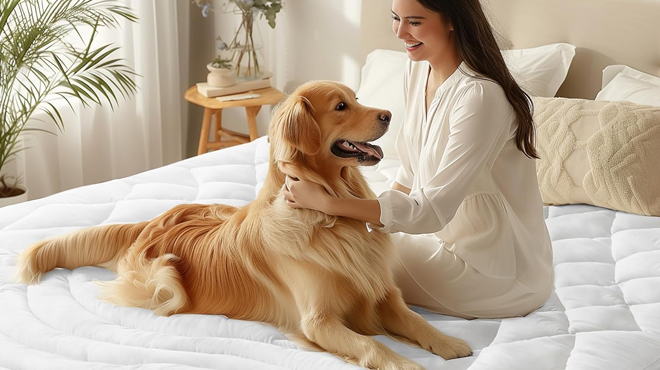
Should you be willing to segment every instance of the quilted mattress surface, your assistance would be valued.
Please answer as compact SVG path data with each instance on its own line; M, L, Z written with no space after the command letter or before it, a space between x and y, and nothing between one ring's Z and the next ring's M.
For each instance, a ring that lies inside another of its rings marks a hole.
M92 280L112 280L115 273L101 268L85 267L71 271L58 269L47 274L40 285L28 286L8 282L14 272L17 254L31 243L44 238L94 225L147 220L180 203L219 203L242 205L251 201L260 189L267 171L268 143L263 137L255 142L207 154L126 178L67 191L42 199L0 209L0 369L338 369L357 369L330 354L300 350L276 329L264 324L208 315L179 315L160 317L145 309L117 307L97 299L97 289ZM475 354L468 358L446 361L425 351L381 337L375 337L391 348L430 369L582 370L591 369L660 369L660 218L637 216L589 206L550 207L547 223L553 241L557 288L543 307L525 317L496 320L465 320L439 315L416 309L430 323L444 332L465 339L475 350ZM387 159L376 168L366 168L365 172L376 193L390 186L398 164Z

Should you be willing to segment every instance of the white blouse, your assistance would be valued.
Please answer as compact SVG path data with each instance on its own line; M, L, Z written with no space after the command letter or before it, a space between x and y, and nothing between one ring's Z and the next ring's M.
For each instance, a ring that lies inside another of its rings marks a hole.
M396 190L385 191L378 198L381 210L380 220L386 232L403 232L411 234L435 234L445 247L485 275L501 278L519 277L531 268L552 269L550 240L544 220L534 161L518 150L515 141L517 118L502 89L497 83L482 77L462 63L454 73L438 87L427 114L425 100L425 89L430 69L429 62L407 62L404 77L405 118L397 138L396 145L401 164L395 181L412 190L409 195Z

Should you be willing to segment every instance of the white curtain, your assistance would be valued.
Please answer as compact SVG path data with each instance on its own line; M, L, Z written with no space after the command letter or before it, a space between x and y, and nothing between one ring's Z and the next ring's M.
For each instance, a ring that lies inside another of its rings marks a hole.
M59 105L65 124L65 132L57 132L56 126L44 115L34 116L28 125L56 132L56 136L35 131L22 135L26 150L22 151L12 165L22 177L29 192L29 198L34 199L79 186L127 176L177 161L184 157L184 144L186 139L187 103L183 98L188 82L189 1L176 0L123 0L124 5L131 7L140 20L136 24L124 20L119 28L102 30L96 40L100 44L111 43L121 48L118 54L140 77L136 78L138 92L129 100L122 100L112 111L109 104L84 108L76 104L73 112L63 100Z

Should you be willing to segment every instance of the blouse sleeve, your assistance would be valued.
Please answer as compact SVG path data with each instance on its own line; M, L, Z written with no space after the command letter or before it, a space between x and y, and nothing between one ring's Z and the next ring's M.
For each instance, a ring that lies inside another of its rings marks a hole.
M395 143L395 145L400 164L395 180L398 183L408 188L411 188L413 180L414 173L413 173L408 150L408 146L405 141L405 114L398 131ZM407 110L408 104L408 94L411 69L411 61L407 60L403 78L403 96L404 98L403 105Z
M381 210L380 220L385 232L404 232L412 234L434 233L440 231L449 223L470 190L472 184L495 151L499 152L508 138L513 118L513 111L499 85L488 82L475 82L459 91L459 97L449 117L449 135L445 150L436 173L430 180L419 189L413 191L408 195L400 191L392 190L385 191L378 198Z

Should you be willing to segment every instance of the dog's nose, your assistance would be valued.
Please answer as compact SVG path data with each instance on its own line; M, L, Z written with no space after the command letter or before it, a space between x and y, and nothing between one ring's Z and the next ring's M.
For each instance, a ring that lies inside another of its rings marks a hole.
M389 124L391 120L391 113L388 111L384 111L379 114L379 120L384 123L387 124Z

